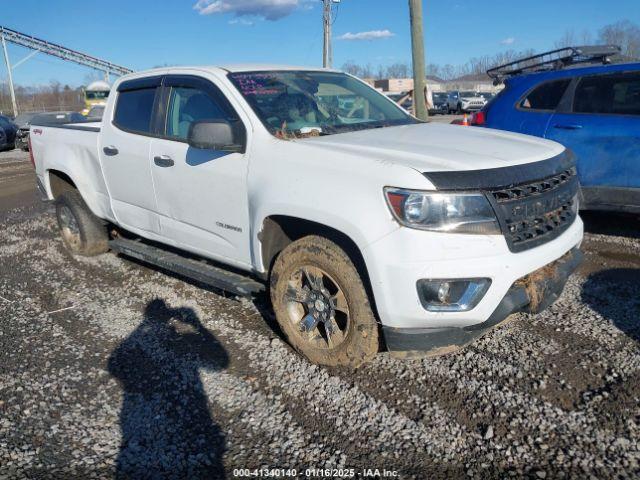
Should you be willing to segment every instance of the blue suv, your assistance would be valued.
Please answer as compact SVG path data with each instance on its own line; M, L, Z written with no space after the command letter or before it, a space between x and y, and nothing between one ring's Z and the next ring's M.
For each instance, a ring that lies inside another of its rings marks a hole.
M532 135L554 140L573 150L577 157L578 172L582 190L581 208L595 210L613 210L640 213L640 63L609 64L611 57L619 52L619 48L614 46L572 47L534 56L492 69L486 72L498 82L504 82L506 88L474 118L473 124Z

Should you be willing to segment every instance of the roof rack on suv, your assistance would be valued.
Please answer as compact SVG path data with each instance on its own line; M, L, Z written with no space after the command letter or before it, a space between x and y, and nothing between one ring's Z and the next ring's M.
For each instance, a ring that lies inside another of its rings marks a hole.
M616 45L600 45L596 46L588 46L566 47L535 55L521 59L499 66L487 70L487 75L493 79L495 84L499 84L506 78L524 73L540 71L556 70L564 68L571 65L583 63L601 63L606 64L611 63L611 57L620 55L621 51L620 47Z

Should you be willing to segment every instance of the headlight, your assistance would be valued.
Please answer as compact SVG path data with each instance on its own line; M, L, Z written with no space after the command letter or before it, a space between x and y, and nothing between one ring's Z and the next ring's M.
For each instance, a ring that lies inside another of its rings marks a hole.
M481 234L502 234L493 209L484 195L479 193L441 193L399 189L386 187L385 194L388 204L394 216L402 225L412 228L443 232Z

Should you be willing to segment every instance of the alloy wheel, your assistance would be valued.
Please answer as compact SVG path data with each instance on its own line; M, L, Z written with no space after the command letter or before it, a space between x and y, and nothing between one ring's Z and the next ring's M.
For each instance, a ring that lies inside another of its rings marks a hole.
M296 331L301 339L316 348L332 350L344 342L348 333L350 321L348 305L344 292L337 282L325 271L317 267L306 265L294 272L289 279L285 296L286 306L290 321L294 324Z

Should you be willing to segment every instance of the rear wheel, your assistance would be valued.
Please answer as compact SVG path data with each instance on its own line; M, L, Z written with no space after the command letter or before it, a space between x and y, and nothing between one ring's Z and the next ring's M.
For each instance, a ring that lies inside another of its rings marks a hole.
M378 327L361 277L347 254L336 244L325 238L317 236L307 236L293 243L283 250L275 262L271 276L271 297L277 320L291 345L313 363L332 366L341 365L356 367L371 359L378 352Z
M108 251L108 235L106 227L103 222L92 213L76 190L67 190L56 198L56 215L62 238L67 249L73 254L87 256L97 255Z

